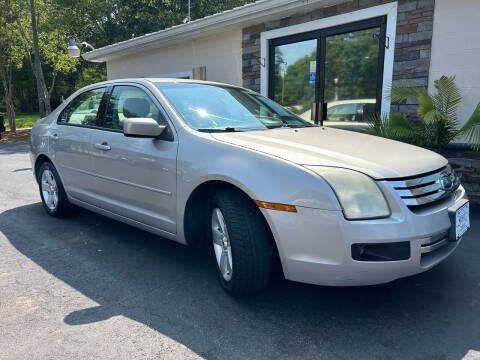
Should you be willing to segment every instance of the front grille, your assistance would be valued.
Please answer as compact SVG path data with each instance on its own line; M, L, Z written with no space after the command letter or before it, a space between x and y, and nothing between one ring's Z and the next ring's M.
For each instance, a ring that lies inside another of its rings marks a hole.
M448 244L449 242L449 236L448 231L441 233L426 239L422 242L421 247L421 252L422 256L429 253L433 252Z
M421 242L421 256L420 263L422 267L429 267L438 262L446 256L456 245L456 243L449 241L449 235L448 231L444 232L425 239Z
M389 179L389 182L403 201L408 207L415 207L432 203L444 198L448 196L458 188L459 184L459 179L449 165L435 171L415 176L405 178Z

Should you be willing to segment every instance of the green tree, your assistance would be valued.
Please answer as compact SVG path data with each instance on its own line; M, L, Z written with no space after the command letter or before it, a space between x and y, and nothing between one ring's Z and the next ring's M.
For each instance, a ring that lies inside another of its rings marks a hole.
M15 51L20 60L21 67L10 67L11 71L13 101L22 111L32 111L31 97L38 94L40 109L47 113L62 101L61 99L80 87L106 79L106 69L105 64L88 63L82 59L71 59L66 55L67 38L74 37L80 41L87 41L97 48L180 24L187 14L187 0L139 0L134 2L126 0L0 0L0 1L9 1L14 16L17 35L15 42L18 46ZM192 2L191 17L196 19L248 3L254 0L200 0ZM38 38L38 58L40 66L35 66L35 34Z
M61 12L58 6L53 2L44 2L36 0L28 0L28 5L26 0L17 0L16 6L12 7L16 17L16 25L21 38L25 54L29 62L37 83L37 94L39 101L39 111L42 116L50 113L52 109L51 102L51 96L54 89L56 79L59 74L65 74L74 71L78 60L69 57L65 51L65 45L69 28L68 22L61 18L53 15L59 15ZM51 82L47 86L47 78L44 73L44 67L47 67L49 71L48 78Z
M188 0L139 0L135 1L127 0L104 1L100 0L53 0L57 5L58 9L56 18L63 22L65 17L72 30L71 35L88 42L97 47L107 45L167 28L181 23L186 18L188 11L187 6ZM194 20L252 2L255 0L191 0L191 18Z
M2 0L0 3L0 79L2 83L3 97L8 118L10 129L15 132L16 128L15 119L15 109L13 95L14 90L13 85L13 79L12 74L14 70L22 67L22 58L21 51L18 46L19 37L14 24L14 16L11 10L11 4L10 0Z

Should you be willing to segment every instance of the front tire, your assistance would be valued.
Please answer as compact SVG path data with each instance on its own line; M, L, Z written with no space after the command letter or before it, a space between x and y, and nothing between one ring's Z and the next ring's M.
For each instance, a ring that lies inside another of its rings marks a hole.
M39 188L40 194L44 208L48 214L54 217L62 217L68 215L72 206L69 202L59 175L52 163L48 162L44 162L39 169L38 178Z
M217 272L220 284L227 293L235 297L241 297L261 291L268 285L270 278L271 259L272 249L270 245L271 233L260 212L251 200L239 192L227 189L214 195L209 211L211 228L211 240L213 247L213 251L217 265Z

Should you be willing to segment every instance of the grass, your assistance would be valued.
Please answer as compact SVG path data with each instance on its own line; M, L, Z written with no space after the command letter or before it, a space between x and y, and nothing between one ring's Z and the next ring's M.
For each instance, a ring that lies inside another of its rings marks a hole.
M40 118L39 114L35 113L31 114L25 114L20 113L16 114L16 127L17 129L26 128L31 128L36 121ZM4 118L4 123L7 130L9 130L8 118L5 113Z

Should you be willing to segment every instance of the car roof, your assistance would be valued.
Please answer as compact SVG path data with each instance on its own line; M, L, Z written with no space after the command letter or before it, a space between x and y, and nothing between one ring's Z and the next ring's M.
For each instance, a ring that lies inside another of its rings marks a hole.
M241 88L240 86L218 82L190 79L168 78L147 77L143 78L126 78L110 80L105 81L89 85L89 86L98 85L105 85L126 82L136 82L140 83L144 82L157 83L187 83L206 84L213 85L230 87Z
M119 83L137 83L147 85L147 84L162 83L177 83L175 84L184 83L188 83L207 84L241 89L245 90L249 92L253 92L252 90L240 87L235 85L217 82L200 80L188 79L168 78L146 77L136 78L124 78L118 79L108 80L87 85L80 89L79 89L66 98L62 103L63 104L69 103L73 98L77 96L81 93L87 91L100 87L105 87Z

